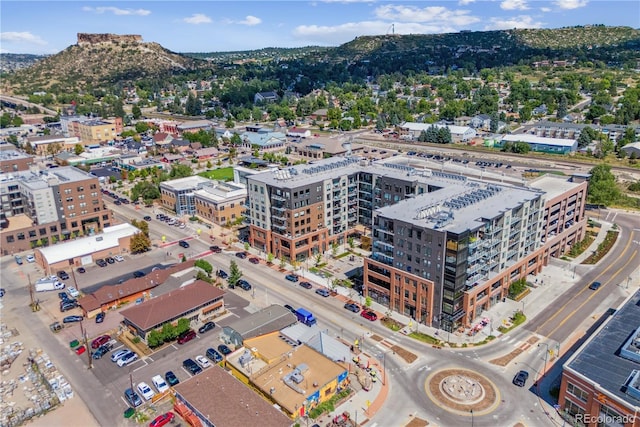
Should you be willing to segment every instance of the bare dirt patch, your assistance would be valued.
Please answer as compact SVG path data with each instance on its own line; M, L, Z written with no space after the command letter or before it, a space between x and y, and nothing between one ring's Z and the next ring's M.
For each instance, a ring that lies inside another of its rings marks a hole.
M380 342L383 340L383 337L381 337L375 334L374 334L369 337L375 341Z
M405 425L405 427L424 427L429 425L428 421L415 417L410 422Z
M417 356L413 353L403 348L396 345L395 345L390 348L394 351L394 352L408 363L413 363L416 359L417 361Z

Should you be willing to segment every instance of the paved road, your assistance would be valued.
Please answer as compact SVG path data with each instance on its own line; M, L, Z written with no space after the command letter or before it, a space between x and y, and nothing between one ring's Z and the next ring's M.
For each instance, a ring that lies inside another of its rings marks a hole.
M5 95L0 95L0 100L11 102L28 107L33 107L37 108L44 113L49 114L54 116L57 115L57 111L45 107L39 104L35 104L27 101L23 99Z
M620 235L616 244L610 253L602 260L598 266L590 271L586 271L581 284L568 290L560 297L551 303L546 311L532 319L526 324L525 328L538 334L543 335L557 342L563 342L573 334L584 320L597 313L597 309L605 295L610 294L615 287L628 286L628 280L633 272L640 264L640 231L638 215L608 211L604 211L602 218L615 223L620 227ZM603 285L596 291L590 290L589 285L594 281L599 281Z

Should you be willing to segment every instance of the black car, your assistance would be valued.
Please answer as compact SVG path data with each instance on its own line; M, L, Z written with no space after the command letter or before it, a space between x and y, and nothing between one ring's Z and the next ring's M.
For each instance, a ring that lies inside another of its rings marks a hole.
M220 363L223 359L222 355L219 352L212 348L208 348L206 352L206 356L215 363Z
M291 313L296 314L296 309L294 309L291 305L287 304L286 305L285 303L284 308L288 309Z
M145 272L138 270L139 271L134 271L133 274L134 278L138 278L143 277L147 274Z
M57 274L59 278L63 280L68 280L69 278L69 274L64 271L59 271Z
M6 292L4 288L0 288L0 297L3 297L4 296Z
M223 270L218 270L217 275L219 277L222 279L224 279L228 278L228 274Z
M178 242L179 246L180 246L184 248L188 248L190 247L189 243L183 240L181 240Z
M130 388L127 388L124 393L124 395L126 399L130 406L134 407L134 408L139 406L142 405L142 401L139 395L134 391Z
M209 247L210 251L214 253L221 253L222 251L222 250L219 246L215 245Z
M247 281L243 279L239 279L241 280L238 280L237 285L242 289L246 291L251 290L251 284Z
M195 375L203 371L202 370L202 369L196 362L189 358L183 361L183 367L193 375Z
M103 322L105 317L105 313L103 312L99 312L95 319L95 323L101 323Z
M77 307L78 307L77 301L73 300L62 300L60 306L60 312L63 312L71 310ZM74 316L70 316L68 317L72 317Z
M591 283L589 287L589 289L594 290L598 290L601 285L601 283L596 281L592 283Z
M344 306L344 308L355 313L359 313L360 312L360 308L357 304L353 303L346 303Z
M202 334L206 332L215 328L215 323L211 321L209 321L202 325L198 330L199 333Z
M59 291L58 296L62 304L62 300L63 301L69 300L69 295L65 292L60 292Z
M312 289L312 284L308 282L304 281L302 282L300 282L299 285L306 289Z
M298 282L299 278L297 275L293 274L287 274L285 277L287 280L296 283L294 282Z
M179 382L179 380L175 374L171 371L167 371L165 374L165 378L167 382L170 386L174 386L178 384Z
M529 375L528 371L520 370L515 376L513 380L513 384L518 386L520 387L524 387Z
M101 267L105 267L107 266L107 262L106 261L102 259L99 259L95 261L98 266Z
M227 346L223 344L222 344L218 346L218 351L225 356L231 354L232 352L232 350Z
M146 221L150 221L152 220L151 216L145 216L142 218Z
M92 355L92 358L97 360L98 359L99 359L111 350L112 346L111 345L107 343L108 344L104 344L97 349Z
M105 258L105 261L109 264L114 264L116 262L114 258L110 257L106 257L108 258Z
M74 315L72 316L68 316L64 318L63 319L63 323L70 323L79 322L83 320L83 316Z
M246 259L247 257L247 253L243 251L244 252L238 252L234 255L237 257L241 259Z
M86 272L86 269L84 267L80 267L76 270L78 273L82 273L81 274Z

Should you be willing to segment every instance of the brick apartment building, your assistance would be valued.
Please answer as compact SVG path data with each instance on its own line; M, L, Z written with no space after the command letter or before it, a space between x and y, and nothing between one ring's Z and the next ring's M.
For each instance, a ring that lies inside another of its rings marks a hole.
M539 272L550 256L559 256L574 243L583 238L586 225L584 210L588 183L582 178L569 179L545 177L527 187L477 181L461 175L425 170L388 162L368 162L359 158L328 159L273 172L266 172L247 177L249 202L250 240L252 246L279 257L300 261L330 248L333 242L342 243L351 233L371 230L372 254L364 263L364 292L379 303L413 318L422 323L453 331L464 325L469 325L487 309L505 298L511 283L530 274Z
M106 207L102 199L98 178L74 167L63 167L39 172L23 172L4 177L0 182L0 196L2 203L2 211L0 236L3 256L41 246L47 246L61 240L66 240L81 235L93 234L112 224L111 212Z

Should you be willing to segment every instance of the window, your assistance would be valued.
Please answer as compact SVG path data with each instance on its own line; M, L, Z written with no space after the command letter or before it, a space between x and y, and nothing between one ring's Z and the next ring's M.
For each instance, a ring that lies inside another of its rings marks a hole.
M6 239L7 243L13 243L15 240L14 236L12 235L8 235Z
M30 230L29 233L29 237L36 237L36 231L34 230ZM46 234L46 229L45 232Z
M21 232L17 234L17 239L20 240L25 240L25 236L24 233Z
M567 388L567 392L579 399L579 400L583 402L587 402L588 397L588 393L571 383L568 383Z
M71 227L74 228L76 228L78 225L77 221L75 221L71 223Z

